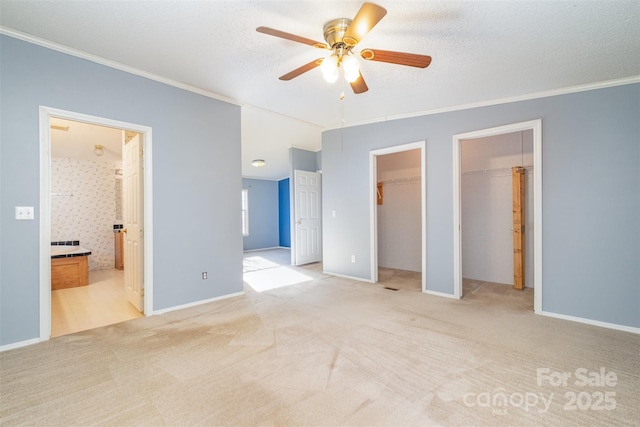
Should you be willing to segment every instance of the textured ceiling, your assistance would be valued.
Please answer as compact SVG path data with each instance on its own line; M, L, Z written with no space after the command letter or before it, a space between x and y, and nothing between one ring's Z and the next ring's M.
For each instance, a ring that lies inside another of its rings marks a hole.
M326 84L317 68L289 82L279 81L278 77L318 57L324 52L308 46L257 33L254 28L263 25L323 42L322 27L326 21L340 17L353 18L362 2L342 1L0 1L0 25L147 72L210 92L243 105L243 175L276 179L286 176L286 148L293 146L319 150L322 129L354 124L572 86L640 75L640 1L375 1L389 12L358 46L425 54L434 57L428 69L359 61L370 91L354 96L346 83ZM251 158L267 159L267 166L258 170L249 166ZM342 102L338 96L344 89L346 96Z

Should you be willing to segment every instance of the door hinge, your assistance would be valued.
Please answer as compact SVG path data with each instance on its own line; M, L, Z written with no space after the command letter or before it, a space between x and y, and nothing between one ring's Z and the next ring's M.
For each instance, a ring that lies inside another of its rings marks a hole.
M142 229L140 229L140 238L144 238L144 230Z

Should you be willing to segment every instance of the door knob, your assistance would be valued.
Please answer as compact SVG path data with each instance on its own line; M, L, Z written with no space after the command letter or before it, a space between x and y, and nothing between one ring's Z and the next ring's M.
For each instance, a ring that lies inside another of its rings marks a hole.
M122 228L124 229L121 229L121 233L127 233L127 229L126 228Z
M300 221L299 219L297 222L298 225L301 225L302 223L301 219Z

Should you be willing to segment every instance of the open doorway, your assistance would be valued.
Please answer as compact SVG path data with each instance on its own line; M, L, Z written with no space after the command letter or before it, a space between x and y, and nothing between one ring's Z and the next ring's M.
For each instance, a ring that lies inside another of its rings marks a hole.
M519 271L526 287L533 287L533 303L535 312L541 312L542 291L541 276L542 265L541 252L541 196L542 192L541 141L541 120L516 124L462 134L454 135L454 295L460 299L463 295L463 277L486 283L514 284ZM520 224L516 224L515 205L512 200L513 190L519 186L514 183L512 175L514 165L526 177L522 186L524 196L524 228L520 231ZM516 245L516 236L525 238L522 254ZM524 268L518 268L518 262L524 262Z
M421 149L415 149L377 156L377 212L378 254L378 282L388 289L421 290L422 263L421 236Z
M50 121L51 139L51 336L55 337L136 318L143 315L137 308L128 303L125 291L124 232L123 222L124 198L122 150L123 130L109 127L52 117Z
M423 141L370 152L371 219L371 275L372 281L382 283L389 280L395 284L388 288L394 290L401 288L405 290L414 289L426 292L426 217L425 143Z
M495 300L501 297L512 300L530 311L533 307L533 210L534 206L533 193L533 131L529 130L478 138L461 140L461 197L463 293L493 295ZM521 192L523 197L515 210L513 194L519 198ZM516 220L519 224L514 224L514 215L518 215ZM521 290L524 295L516 296Z
M40 237L41 339L57 336L120 322L152 313L152 279L151 275L152 253L149 246L152 239L152 224L143 221L151 217L150 180L151 158L149 149L144 157L141 153L152 145L150 128L58 110L41 107L41 232Z

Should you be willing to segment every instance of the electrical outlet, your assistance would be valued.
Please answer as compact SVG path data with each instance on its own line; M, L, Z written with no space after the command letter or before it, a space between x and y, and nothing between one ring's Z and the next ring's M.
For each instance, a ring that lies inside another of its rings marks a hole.
M16 206L15 209L15 219L18 220L33 220L34 218L34 207L30 207Z
M357 256L353 255L351 257L351 262L354 263L356 262L356 257Z
M208 273L206 272L202 272L202 279L205 280L208 278Z

